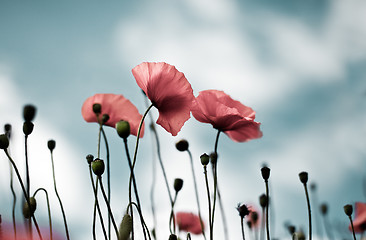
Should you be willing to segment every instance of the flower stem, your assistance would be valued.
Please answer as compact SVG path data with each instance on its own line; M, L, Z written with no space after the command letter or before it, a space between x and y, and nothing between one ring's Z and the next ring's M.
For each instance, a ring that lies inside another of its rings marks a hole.
M53 152L54 151L50 151L51 157L52 169L54 185L54 189L60 205L61 210L63 217L64 224L65 228L66 236L68 240L70 239L69 234L66 218L65 212L63 206L61 199L57 190L56 181L55 173L54 169Z
M269 200L270 202L269 195L269 191L268 180L265 180L266 194L267 201L267 205L265 206L266 214L266 228L267 240L270 240L269 222Z
M212 215L211 210L211 204L210 193L208 180L207 171L207 166L205 165L206 166L202 166L204 167L204 171L206 186L208 201L209 218L210 234L210 240L213 240L213 236L212 231L213 230L211 226L212 226L212 222L211 215Z
M353 236L354 240L356 240L356 238L354 228L353 222L351 216L349 216L350 221L352 229Z
M216 162L214 164L214 196L212 210L211 228L211 235L213 234L214 217L215 213L216 204L217 186L217 160L216 158ZM214 152L217 159L217 153L218 142L221 131L219 130L218 130L215 142L214 151ZM211 236L211 240L212 238L213 240L213 236Z
M141 218L142 220L142 227L144 228L144 232L146 230L148 237L149 240L151 240L151 238L148 227L147 227L146 223L143 218ZM139 214L142 215L141 209L140 208L136 203L132 202L131 201L127 207L128 209L130 205L134 205L136 208ZM145 238L146 240L146 237Z
M198 214L200 221L201 226L202 234L205 240L206 238L203 225L201 214L200 205L199 199L197 186L195 174L193 162L193 158L191 153L189 149L187 149L187 151L189 155L191 165L192 175L193 176L195 192L197 205L198 210Z
M169 222L170 233L173 234L177 233L176 232L176 228L174 214L174 207L177 197L178 192L176 192L175 195L174 199L171 206L171 212ZM171 224L172 222L173 224L173 229L172 231Z
M48 193L46 189L42 188L38 188L34 193L33 195L34 199L38 191L44 191L46 198L48 213L49 222L50 234L50 240L53 240L52 222L51 212L50 207Z
M28 196L30 196L30 182L29 169L28 152L28 136L26 133L25 138L25 157L26 175L26 191ZM33 239L32 228L30 219L27 219L26 221L28 224L28 229L31 240Z
M10 177L10 187L13 198L12 209L12 217L14 233L14 237L16 240L16 226L15 215L16 199L17 201L16 195L13 184L13 170L10 162L9 161Z
M31 206L29 199L29 195L27 194L26 189L20 175L15 163L9 154L7 150L8 149L4 149L4 151L12 165L14 169L17 176L18 180L20 184L25 198L27 202L28 206ZM34 214L31 214L31 217L36 228L40 239L41 240L43 239L37 222L35 217Z
M101 130L103 137L103 138L105 142L106 149L107 173L107 188L108 202L111 203L111 189L110 172L110 160L109 147L106 135L102 125L100 126ZM108 214L108 235L110 239L111 237L111 218L109 212Z
M309 240L313 239L312 238L312 229L311 212L310 201L308 191L307 185L308 184L304 183L304 187L307 203L309 223Z
M242 216L241 218L241 224L242 236L243 240L245 240L244 227L244 223L243 222L244 218Z

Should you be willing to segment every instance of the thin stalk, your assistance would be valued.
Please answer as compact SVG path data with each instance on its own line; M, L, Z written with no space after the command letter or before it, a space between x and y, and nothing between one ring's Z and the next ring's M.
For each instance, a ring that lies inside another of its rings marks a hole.
M244 227L244 221L243 223L244 218L242 216L241 218L241 226L242 236L243 240L245 240Z
M212 234L213 234L214 219L216 204L217 186L217 159L214 168L214 196L212 210L211 230ZM217 152L218 142L221 131L219 130L218 130L215 142L214 152L216 155L217 157ZM213 236L211 236L211 239L213 239Z
M304 187L306 196L307 203L309 223L309 240L313 239L312 238L312 228L311 213L310 201L308 191L307 185L308 184L304 183Z
M213 240L212 227L211 228L212 224L212 220L211 215L212 215L211 210L211 204L210 193L208 180L207 171L207 166L204 166L204 171L206 186L208 201L209 218L210 234L210 239Z
M151 240L151 238L148 227L147 227L146 223L143 218L141 218L142 220L142 226L145 230L144 231L146 230L148 237L149 240ZM130 205L134 205L136 208L139 214L142 215L141 209L139 207L136 203L132 202L130 203L129 203L127 208L129 208Z
M106 149L107 173L107 190L108 202L111 203L111 189L110 172L110 160L109 147L106 135L104 130L101 124L101 130L105 144ZM110 215L108 212L108 235L110 239L111 237L111 224Z
M26 189L20 175L15 163L9 154L7 150L8 149L4 149L4 151L12 165L14 169L17 176L18 180L20 184L25 198L27 202L28 206L31 206L29 199L29 195L27 195ZM31 217L38 233L40 240L42 240L43 239L37 222L35 217L33 213L31 216Z
M262 221L260 229L260 240L263 240L264 238L265 221L265 209L263 206L262 210L262 214L263 218L262 216Z
M63 206L61 199L57 190L56 181L55 173L54 169L53 152L54 151L50 151L51 156L52 170L53 175L54 189L60 205L61 210L63 217L64 224L65 228L66 236L68 240L70 239L69 234L69 232L67 224L65 212Z
M102 193L102 194L106 203L106 205L110 214L112 223L116 233L117 238L117 240L119 235L118 233L118 229L114 219L110 205L108 201L107 196L104 189L101 176L98 176L98 180L100 181L100 185Z
M97 209L98 213L100 219L101 225L105 239L106 240L108 239L104 224L103 217L101 212L97 194L98 190L98 178L96 181L96 185L94 185L93 177L92 172L91 164L89 164L89 173L93 190L94 196L95 198L93 216L93 239L95 240L96 238L95 228L96 216L96 211Z
M16 228L15 214L16 202L17 199L13 184L13 172L12 167L10 162L9 161L10 177L10 187L13 198L12 209L12 218L14 234L14 238L17 239Z
M351 216L349 216L350 221L352 229L353 236L354 240L356 240L356 238L354 228L353 222Z
M269 191L268 180L265 180L266 192L267 201L266 212L266 228L267 240L270 240L269 222L269 200L270 202L269 195Z
M204 228L201 215L200 204L198 194L197 184L195 174L193 162L193 158L191 153L189 149L187 149L187 151L189 155L191 165L192 175L193 176L195 192L197 205L198 210L198 214L200 221L201 226L202 234L204 238L205 239L206 239L205 232L204 233Z
M48 193L46 189L42 188L38 188L34 193L33 195L34 199L38 191L44 191L46 198L48 214L49 223L50 233L50 240L53 240L52 222L51 212L50 207Z
M28 136L26 133L25 138L25 156L26 174L26 187L27 195L30 196L30 182L29 169L28 152ZM24 220L28 223L28 229L31 240L33 239L32 228L30 219L29 219Z
M174 215L174 207L177 197L178 192L175 192L175 196L173 202L172 201L171 212L169 222L169 226L170 232L171 234L175 234L176 232L176 227ZM173 231L172 231L171 227L171 223L173 223Z

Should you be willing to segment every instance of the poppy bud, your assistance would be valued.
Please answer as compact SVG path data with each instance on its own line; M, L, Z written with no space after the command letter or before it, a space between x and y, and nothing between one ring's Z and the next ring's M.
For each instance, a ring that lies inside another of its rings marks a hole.
M306 184L308 181L308 173L306 172L301 172L300 174L299 172L299 177L301 182L304 184Z
M218 157L217 153L214 152L210 154L210 159L212 164L216 164L217 162L217 157Z
M322 203L324 204L321 204L320 209L322 214L325 215L326 215L328 211L328 207L326 203Z
M208 155L205 153L200 156L201 162L202 165L205 166L209 163L209 159L210 159Z
M187 140L183 139L179 141L178 141L175 146L176 146L177 150L181 151L184 152L182 151L187 151L189 146L189 144Z
M119 229L119 240L128 240L132 229L133 224L131 216L129 214L125 214L121 222Z
M98 159L95 159L92 163L92 169L95 175L100 176L104 173L105 169L105 165L103 160L96 158Z
M261 170L262 178L266 181L269 179L270 175L270 168L269 168L265 166L261 168Z
M102 117L102 124L105 124L110 118L108 114L103 114Z
M179 178L176 178L174 181L174 188L176 192L178 192L182 189L183 185L183 180Z
M93 107L93 112L96 114L100 114L101 112L101 108L102 108L101 104L97 103L94 103L92 109Z
M116 130L118 134L121 138L126 139L130 134L130 126L129 122L121 120L122 121L117 122L115 126Z
M348 204L344 206L344 211L347 216L351 216L353 212L353 208L352 205Z
M56 142L53 140L49 140L47 144L48 145L48 149L52 152L55 148Z
M88 154L86 157L88 164L91 164L93 162L94 158L95 157L91 154Z
M175 234L171 234L169 237L169 240L177 240L177 236Z
M5 124L4 127L5 133L10 140L12 126L10 125L12 124Z
M287 228L290 234L293 235L296 231L296 227L292 225L289 225Z
M34 119L36 111L36 110L35 106L31 105L25 105L23 109L23 115L24 121L29 122L30 122Z
M0 137L0 149L7 149L9 145L9 141L8 137L4 134L1 134Z
M31 134L33 130L34 126L35 125L31 122L29 121L25 121L27 122L24 122L23 127L23 133L27 136Z
M248 208L245 204L239 205L241 204L238 204L237 208L236 208L239 213L240 217L243 218L248 215L250 214L248 213L250 213Z
M252 211L250 217L251 215L251 222L255 224L258 220L259 218L259 216L257 212L256 211Z
M260 194L259 200L260 206L263 208L267 207L268 203L268 199L266 195L267 194L262 194L261 196Z
M300 231L296 233L296 239L299 240L305 240L305 234L301 231Z
M23 209L23 216L27 219L28 219L33 215L35 211L37 206L36 199L33 197L31 197L29 198L30 208L27 201L24 202Z

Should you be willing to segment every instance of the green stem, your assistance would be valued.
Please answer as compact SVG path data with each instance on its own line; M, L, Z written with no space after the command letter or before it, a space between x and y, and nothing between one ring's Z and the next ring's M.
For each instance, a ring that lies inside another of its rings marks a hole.
M308 211L309 231L309 240L313 239L312 238L312 228L311 213L310 201L308 191L307 185L308 184L304 183L304 187L306 196L307 204Z
M110 160L109 147L106 135L102 125L101 124L101 129L103 136L104 142L105 140L106 149L107 173L107 188L108 202L111 203L111 189L110 172ZM109 213L108 214L108 235L110 239L111 237L111 221Z
M52 223L51 211L50 208L48 193L46 189L42 188L38 188L34 193L33 195L34 199L38 191L44 191L46 198L48 213L49 224L50 232L50 240L54 239L53 238Z
M216 162L214 164L214 196L212 210L211 230L211 231L213 235L214 218L215 214L216 203L217 187L217 159L218 157L217 152L218 142L221 131L219 130L218 130L215 142L214 152L216 156ZM212 239L213 239L212 235L211 238Z
M12 209L12 219L13 223L14 235L15 239L17 238L16 229L15 213L16 203L16 199L17 201L16 195L13 184L13 172L12 167L10 162L9 161L10 177L10 187L13 198Z
M209 218L210 235L210 240L213 240L213 236L212 231L213 230L211 226L212 226L212 222L211 215L212 217L211 208L211 204L210 193L208 180L207 171L207 167L205 164L204 169L204 171L206 186L208 201Z
M352 229L353 236L354 240L356 240L356 238L354 228L353 222L351 216L349 216L350 221Z
M18 180L20 184L25 198L27 202L28 206L31 206L29 199L29 196L26 191L25 187L18 170L15 163L9 154L7 150L8 149L4 149L4 151L12 165L14 169L17 176ZM40 240L42 240L43 239L37 222L35 217L33 213L31 216L31 217L38 233Z
M175 192L175 196L171 206L171 212L169 220L169 226L170 232L171 234L175 234L176 232L176 227L174 215L174 207L177 197L178 192ZM172 232L171 223L173 223L173 230Z
M53 175L54 189L60 205L61 210L63 217L64 224L65 228L66 236L68 240L70 239L69 235L69 231L68 229L66 217L65 213L61 199L57 190L56 181L55 173L54 169L53 152L52 150L50 151L51 155L52 171Z
M267 204L265 208L266 208L266 226L267 240L270 240L269 221L269 206L270 202L268 201L270 201L269 196L269 191L268 180L265 180L266 192Z
M148 237L149 240L151 240L151 238L148 227L147 227L146 223L143 218L141 218L142 220L142 226L145 232L146 230ZM142 215L141 209L139 207L136 203L132 202L130 202L127 207L127 209L128 209L130 205L134 205L136 208L139 214ZM145 238L146 240L146 237Z

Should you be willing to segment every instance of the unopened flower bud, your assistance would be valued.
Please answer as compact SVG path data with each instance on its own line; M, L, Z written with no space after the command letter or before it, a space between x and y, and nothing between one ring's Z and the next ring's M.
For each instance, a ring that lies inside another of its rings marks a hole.
M28 104L30 105L25 105L23 109L23 115L24 121L29 122L33 121L34 118L36 113L36 107L32 105Z
M93 103L92 109L93 107L93 112L96 114L100 114L101 112L102 107L101 104L97 103L95 103L94 105Z
M262 177L265 181L269 181L268 180L270 176L270 168L269 168L265 166L261 168L261 171Z
M239 203L237 207L238 208L236 208L239 213L239 215L242 219L243 218L248 215L249 215L250 212L249 211L248 207L244 204L240 205Z
M131 216L129 214L125 214L121 222L119 229L119 235L118 239L121 240L128 240L131 232L132 230L133 222Z
M86 159L89 165L90 164L93 162L94 158L95 157L91 154L88 154L86 157Z
M299 177L301 182L304 184L306 184L308 181L308 173L306 172L301 172L300 174L299 172Z
M92 169L95 175L100 176L104 173L105 169L105 165L103 160L96 158L98 159L95 159L92 163Z
M55 148L56 142L53 140L49 140L47 144L48 145L48 149L52 152Z
M218 157L217 153L213 152L210 154L210 160L213 165L215 165L217 163L217 159Z
M295 233L296 237L297 240L305 240L305 235L303 231L298 231L300 232Z
M6 136L10 139L11 135L11 131L12 127L11 124L5 124L4 127L5 132Z
M210 157L205 153L200 156L201 164L205 166L209 163L210 159Z
M326 203L322 203L324 204L321 204L320 209L322 214L325 215L327 214L328 210L328 205Z
M183 185L183 180L179 178L176 178L174 181L174 188L176 192L178 192L182 189Z
M31 197L29 198L30 208L27 201L24 202L23 209L23 216L27 219L28 219L33 215L35 211L37 206L36 199L33 197Z
M9 141L8 137L4 134L1 134L0 137L0 149L7 149L9 145Z
M182 151L187 151L189 146L189 144L187 140L183 139L179 141L178 141L175 146L176 146L177 150L181 151L184 152Z
M290 234L293 235L296 231L296 227L293 225L289 225L287 228Z
M110 118L108 114L103 114L102 117L102 124L105 124Z
M27 122L24 122L23 127L23 133L27 136L31 134L33 130L34 126L35 125L31 122L29 121L25 121Z
M267 198L266 194L262 194L261 196L260 194L259 200L260 206L263 208L267 207L268 203L268 196Z
M256 222L257 224L257 222L259 218L259 217L258 213L256 211L252 211L250 217L251 215L251 222L255 224Z
M171 234L169 237L169 240L177 240L177 236L175 234Z
M353 208L352 205L348 204L344 206L344 211L347 216L351 216L353 212Z
M115 126L116 130L118 134L121 138L126 139L130 134L130 126L129 122L121 120L122 121L117 122Z

